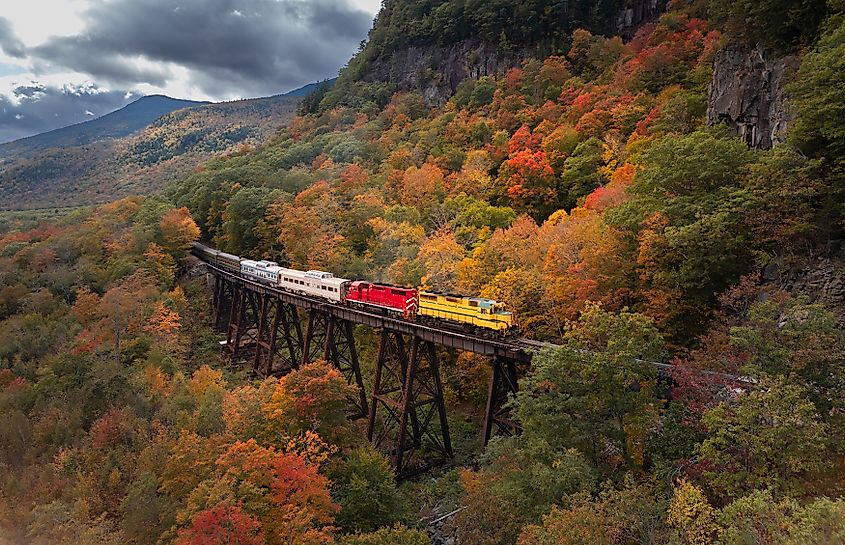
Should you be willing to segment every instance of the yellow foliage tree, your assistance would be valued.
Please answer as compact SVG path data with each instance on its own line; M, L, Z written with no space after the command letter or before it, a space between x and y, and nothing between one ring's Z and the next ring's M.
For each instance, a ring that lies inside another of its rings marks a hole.
M176 268L176 263L173 257L169 254L159 245L154 242L150 242L144 252L145 266L158 280L160 286L168 286L172 284L174 280Z
M191 244L199 237L200 231L197 225L194 221L187 207L182 207L177 209L171 209L162 216L159 225L163 242L162 246L175 258L179 258L184 257Z
M667 509L667 523L678 531L683 543L687 545L708 545L714 542L721 530L716 521L716 511L708 502L702 491L697 487L683 479L674 489L674 495Z
M465 251L456 241L452 232L447 230L443 230L430 236L421 247L417 258L424 264L426 272L422 279L424 286L439 291L452 291L455 287L458 274L458 266L464 257Z
M189 391L198 399L202 398L208 390L214 388L222 391L225 390L226 383L221 370L215 370L206 365L204 365L194 372L188 384Z

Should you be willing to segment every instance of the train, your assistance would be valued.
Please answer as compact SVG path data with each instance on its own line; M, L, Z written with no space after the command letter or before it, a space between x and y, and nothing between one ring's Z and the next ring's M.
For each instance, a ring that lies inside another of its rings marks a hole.
M200 243L194 243L192 253L202 260L219 268L260 283L293 293L322 299L332 303L391 316L411 321L435 321L467 331L492 331L504 336L513 332L516 326L513 313L508 311L504 303L485 298L445 293L360 280L353 280L336 277L330 272L315 270L302 271L280 266L277 262L266 260L252 260L217 250Z

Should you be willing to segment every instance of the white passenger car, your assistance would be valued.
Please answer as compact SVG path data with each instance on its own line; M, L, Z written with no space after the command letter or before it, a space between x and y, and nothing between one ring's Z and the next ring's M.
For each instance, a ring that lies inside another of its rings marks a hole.
M337 278L328 272L313 270L305 272L293 269L282 268L279 273L278 287L286 290L323 298L336 302L343 302L347 288L351 281L346 279Z
M277 285L279 280L280 272L285 269L279 266L276 262L263 260L257 261L243 259L240 263L241 274L248 278L267 284Z

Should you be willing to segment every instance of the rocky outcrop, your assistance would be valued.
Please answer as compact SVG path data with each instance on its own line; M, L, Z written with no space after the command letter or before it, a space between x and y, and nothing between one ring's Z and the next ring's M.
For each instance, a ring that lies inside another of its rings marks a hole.
M420 92L431 106L442 106L453 95L462 80L469 77L474 78L501 73L518 64L530 55L528 51L512 52L502 52L495 46L474 38L461 41L448 46L430 45L405 47L395 51L387 57L383 57L373 62L364 77L364 81L378 81L395 83L400 89Z
M625 6L618 8L616 12L616 33L625 40L631 39L641 24L655 19L666 10L667 1L663 0L635 0L627 2Z
M708 124L724 123L733 130L753 148L768 149L784 141L789 118L784 86L788 72L797 66L797 58L793 56L782 56L763 48L731 43L718 53L714 61L713 75L709 91L707 118Z
M764 283L776 286L795 295L803 295L809 302L821 304L832 311L838 322L845 325L845 243L838 241L833 244L834 248L822 255L806 260L799 265L784 267L782 261L774 261L763 269L762 279Z
M513 44L508 51L500 49L499 44L485 42L476 37L445 45L436 44L412 45L397 49L372 61L361 78L368 82L389 82L404 90L413 90L421 93L429 105L442 106L455 92L459 83L464 79L498 75L519 64L527 58L543 58L551 53L546 45ZM617 34L625 39L630 39L644 22L656 19L666 8L667 0L625 0L619 2L612 20Z
M790 292L803 294L812 302L821 304L832 311L840 324L845 324L845 251L841 251L839 256L828 256L820 257L800 270L795 272L782 280L783 287Z

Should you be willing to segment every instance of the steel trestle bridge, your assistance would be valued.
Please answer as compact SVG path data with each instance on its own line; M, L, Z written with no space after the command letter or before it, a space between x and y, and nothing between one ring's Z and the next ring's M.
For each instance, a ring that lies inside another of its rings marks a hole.
M431 465L453 457L438 355L438 347L473 353L490 358L487 399L481 442L484 447L494 433L512 435L519 431L506 405L509 396L518 391L518 378L524 375L537 351L557 345L521 338L485 337L425 323L400 319L284 290L252 280L231 271L201 260L192 272L206 275L207 282L212 286L212 320L215 331L227 333L223 351L233 363L250 367L257 376L283 376L303 364L319 359L329 362L341 372L356 392L349 400L354 409L349 417L367 419L367 435L372 444L389 455L398 478L408 477L427 470ZM364 325L376 331L379 340L371 391L365 389L354 333L354 325ZM666 376L672 367L668 364L649 362L656 366L660 374Z

